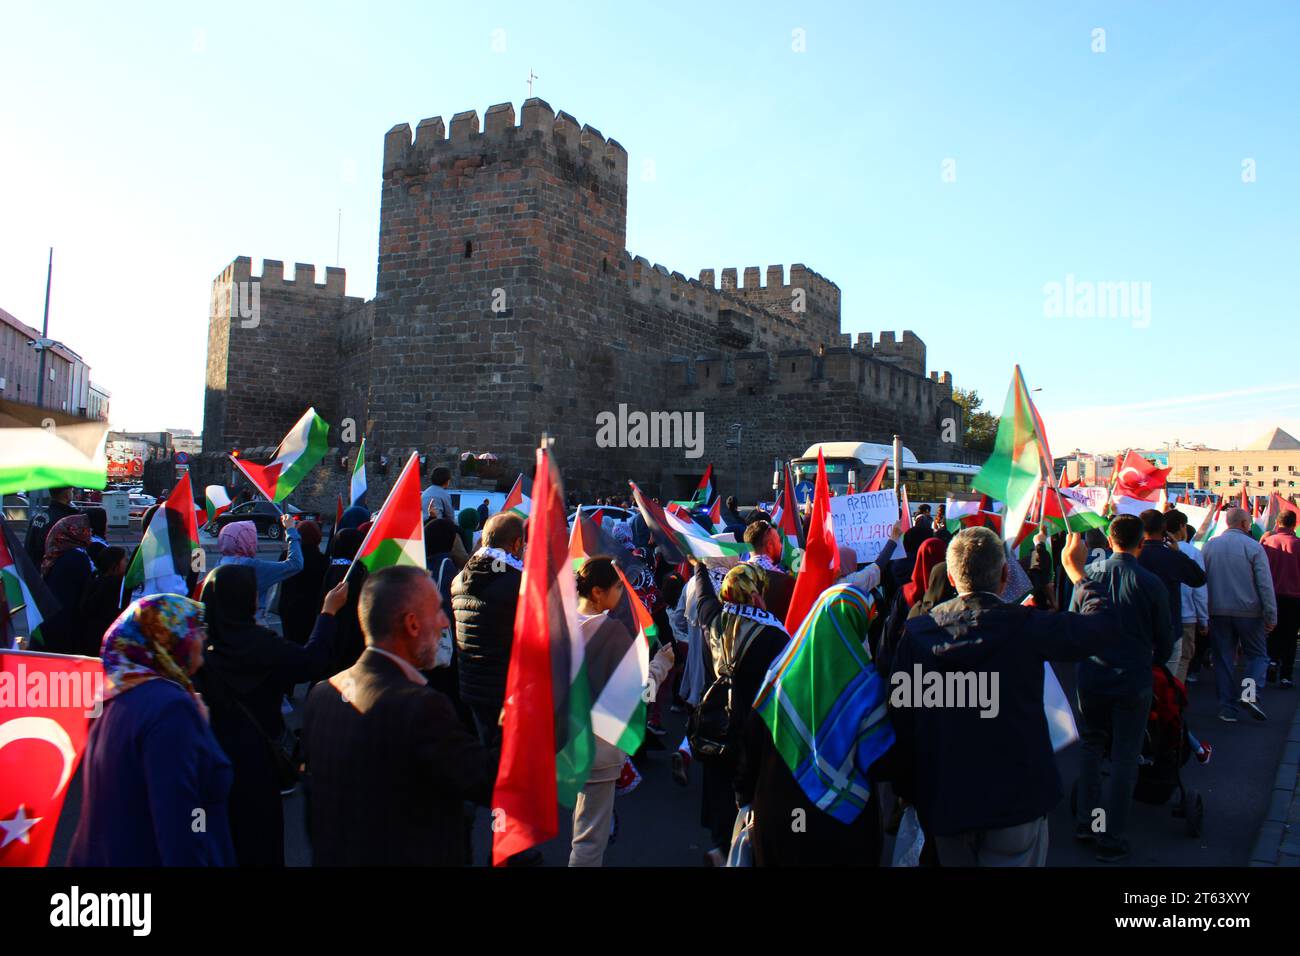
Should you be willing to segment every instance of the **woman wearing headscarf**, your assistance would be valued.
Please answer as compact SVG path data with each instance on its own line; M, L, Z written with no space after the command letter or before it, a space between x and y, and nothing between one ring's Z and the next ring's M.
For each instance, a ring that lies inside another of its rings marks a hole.
M357 608L361 590L367 575L365 565L359 565L352 572L347 600L335 615L336 627L333 671L347 670L355 664L365 649L365 640L360 626ZM345 579L363 540L363 535L358 529L345 529L334 535L321 593L321 598Z
M463 544L467 554L472 554L476 550L475 543L475 533L479 528L479 514L476 508L463 508L459 513L457 519Z
M945 561L940 561L931 568L926 590L922 597L908 612L908 619L926 615L937 605L957 596L957 591L948 579Z
M887 681L877 673L865 640L876 611L871 597L853 587L839 583L824 591L791 641L767 672L753 705L755 715L746 728L744 757L736 782L736 801L754 814L751 841L755 866L878 865L882 846L877 795L871 767L892 747L894 736L886 705Z
M344 530L352 529L354 530L370 520L370 512L361 505L352 505L343 512L334 530L335 534Z
M253 567L223 564L207 575L201 593L209 635L204 650L205 666L196 681L211 710L212 730L233 764L234 780L230 797L231 834L240 866L283 866L283 818L277 748L284 729L280 706L284 686L323 678L333 673L334 615L347 599L347 583L328 592L309 641L300 647L256 622L257 580Z
M71 866L136 867L234 865L227 804L232 778L231 764L209 728L206 710L190 679L203 664L204 610L200 603L178 595L160 594L134 601L105 634L102 651L105 680L103 713L92 723L82 764L83 796L81 811L67 862Z
M46 621L43 628L46 649L57 653L80 654L86 650L83 644L85 628L80 609L80 602L94 569L87 550L91 543L91 528L85 514L74 514L58 520L50 529L41 566L42 577L59 605L59 610Z
M704 761L702 825L710 830L711 847L704 856L708 865L722 866L728 854L737 813L736 784L742 770L742 751L746 728L752 716L752 703L772 661L783 651L790 638L782 623L765 606L766 571L753 563L743 563L727 571L716 597L705 565L696 562L694 576L699 582L698 616L703 630L704 686L709 689L720 675L730 675L731 687L724 752Z
M80 603L83 631L81 648L75 652L87 656L98 656L105 634L123 610L122 582L127 568L127 551L119 547L107 546L101 550L94 560L95 573L88 582Z
M437 509L437 500L430 502L429 515L424 525L426 560L426 568L437 578L439 565L445 557L454 564L453 576L462 568L469 559L470 551L465 545L461 526L455 521L441 516Z
M303 565L298 573L283 580L280 585L279 611L284 637L297 644L305 644L313 627L320 604L321 590L328 562L320 549L322 535L319 525L313 521L304 521L298 525ZM287 547L283 559L288 559Z
M912 607L920 601L927 590L930 574L935 565L943 561L946 550L941 540L935 537L924 538L914 552L907 543L907 535L903 535L906 546L914 557L910 580L900 588L894 596L880 640L880 646L874 650L878 664L885 673L889 672L894 649L901 638ZM915 528L906 533L911 535Z
M280 521L285 530L288 553L284 560L272 561L256 558L258 541L256 525L251 521L232 522L222 527L218 536L219 549L222 556L218 566L239 565L249 567L255 573L257 598L257 620L264 623L269 592L272 587L300 572L304 566L300 530L289 515L282 515Z

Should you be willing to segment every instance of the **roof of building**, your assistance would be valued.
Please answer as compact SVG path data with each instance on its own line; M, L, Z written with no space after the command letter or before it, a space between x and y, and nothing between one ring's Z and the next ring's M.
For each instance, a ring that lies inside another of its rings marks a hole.
M1282 429L1275 427L1246 448L1246 450L1257 451L1261 450L1282 451L1291 451L1300 450L1300 441Z

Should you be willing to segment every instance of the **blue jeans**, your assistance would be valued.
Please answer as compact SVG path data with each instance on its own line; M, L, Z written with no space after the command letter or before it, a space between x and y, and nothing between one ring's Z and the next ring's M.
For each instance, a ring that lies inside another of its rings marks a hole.
M1078 693L1082 754L1076 820L1092 826L1096 808L1105 810L1105 828L1098 833L1098 843L1117 844L1124 839L1150 707L1152 691L1148 689L1136 695L1116 696ZM1108 751L1111 763L1109 792L1103 804L1101 791L1101 764Z
M1243 690L1242 685L1236 681L1234 661L1236 648L1240 645L1244 668L1243 678L1253 678L1256 691L1256 700L1265 685L1268 665L1265 630L1262 618L1252 618L1211 615L1210 624L1216 686L1221 713L1235 716Z

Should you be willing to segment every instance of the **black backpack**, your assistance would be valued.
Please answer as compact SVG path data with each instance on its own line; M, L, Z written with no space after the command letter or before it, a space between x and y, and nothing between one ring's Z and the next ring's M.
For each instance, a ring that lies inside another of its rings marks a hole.
M693 757L706 763L723 760L734 749L733 730L731 726L733 677L754 637L762 627L755 625L744 629L743 634L732 633L729 640L723 637L723 659L717 663L715 680L705 692L689 718L687 734ZM745 622L738 618L733 626L739 632Z

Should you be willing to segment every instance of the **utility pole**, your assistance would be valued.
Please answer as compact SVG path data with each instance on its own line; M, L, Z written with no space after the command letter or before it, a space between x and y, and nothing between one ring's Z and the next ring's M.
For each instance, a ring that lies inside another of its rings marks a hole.
M45 382L46 354L48 338L48 328L52 275L52 258L53 250L50 246L47 270L47 285L45 297L44 312L41 341L37 346L39 354L38 363L38 377L36 405L40 408L43 404L43 397Z

